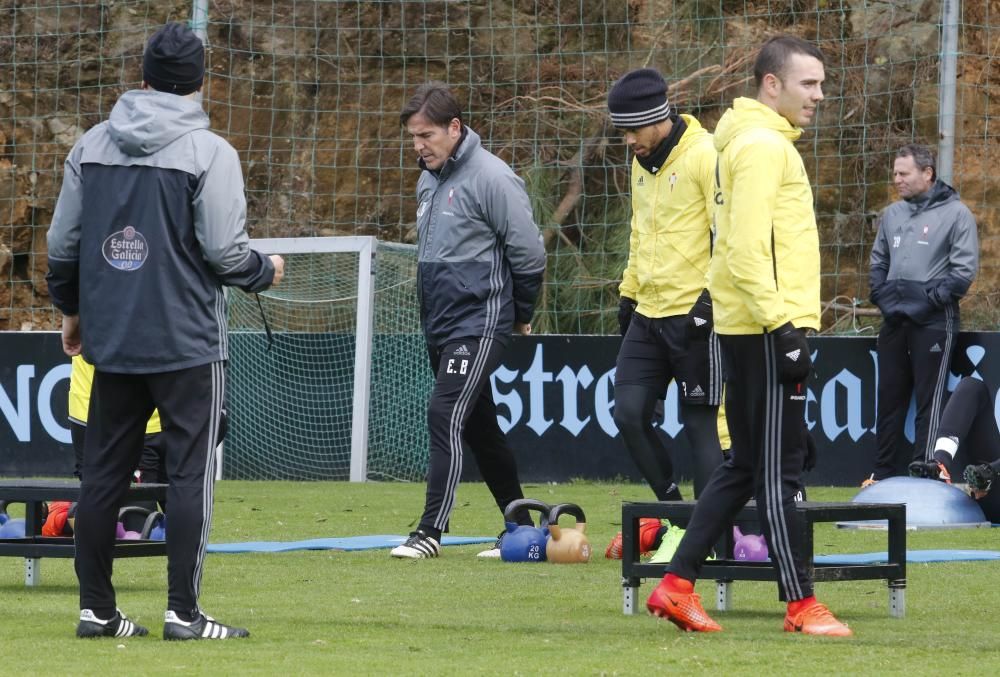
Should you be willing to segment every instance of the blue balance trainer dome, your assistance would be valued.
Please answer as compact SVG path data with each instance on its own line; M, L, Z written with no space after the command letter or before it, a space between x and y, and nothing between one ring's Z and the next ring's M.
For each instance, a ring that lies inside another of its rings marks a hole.
M893 477L878 482L861 490L851 501L857 503L906 503L907 529L961 528L986 527L991 526L978 504L962 490L944 482L922 478L904 477ZM838 527L855 528L886 528L886 520L879 521L839 522Z

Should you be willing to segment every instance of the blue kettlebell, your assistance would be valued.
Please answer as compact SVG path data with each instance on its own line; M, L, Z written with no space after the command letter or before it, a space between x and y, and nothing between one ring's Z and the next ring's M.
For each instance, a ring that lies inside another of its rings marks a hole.
M164 513L160 512L154 512L149 514L144 524L141 533L141 538L147 540L164 541L165 537L166 517Z
M149 517L153 519L153 525L150 529L147 538L152 541L163 541L167 540L167 516L160 512L155 512ZM159 519L154 518L159 517Z
M0 539L16 539L25 537L25 520L22 518L15 518L9 519L0 527Z
M538 500L525 498L512 501L507 507L504 512L506 530L501 540L500 552L502 560L508 562L542 562L546 560L546 549L549 532L547 525L550 506ZM536 511L540 513L539 527L517 524L515 520L515 513L522 508Z

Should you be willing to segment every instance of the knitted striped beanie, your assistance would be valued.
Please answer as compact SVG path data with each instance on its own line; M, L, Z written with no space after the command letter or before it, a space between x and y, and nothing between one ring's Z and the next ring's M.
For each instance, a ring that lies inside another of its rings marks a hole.
M651 68L643 68L626 73L613 86L608 96L608 107L611 119L615 127L622 129L631 129L643 127L668 119L672 112L666 96L667 84L659 72Z

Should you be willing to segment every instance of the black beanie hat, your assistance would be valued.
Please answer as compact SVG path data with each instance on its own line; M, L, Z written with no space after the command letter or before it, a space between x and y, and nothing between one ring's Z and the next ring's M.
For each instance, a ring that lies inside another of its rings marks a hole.
M166 25L154 34L148 41L143 58L143 80L155 90L181 95L186 95L199 89L203 83L205 63L203 42L185 24L173 22Z
M613 86L608 96L608 107L612 123L618 128L627 129L644 127L668 119L672 112L666 96L667 84L659 72L651 68L644 68L629 72L620 78Z

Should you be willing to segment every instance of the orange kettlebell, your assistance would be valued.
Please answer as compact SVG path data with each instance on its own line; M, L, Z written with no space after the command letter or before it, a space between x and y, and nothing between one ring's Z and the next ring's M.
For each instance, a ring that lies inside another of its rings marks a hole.
M547 561L559 563L585 563L589 561L591 554L591 546L585 534L586 520L584 512L578 505L570 503L563 503L552 507L548 517L550 537L546 547ZM558 524L559 517L563 514L569 514L575 518L576 522L574 528L562 527Z

